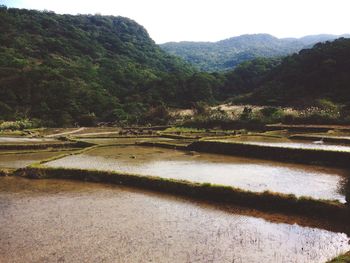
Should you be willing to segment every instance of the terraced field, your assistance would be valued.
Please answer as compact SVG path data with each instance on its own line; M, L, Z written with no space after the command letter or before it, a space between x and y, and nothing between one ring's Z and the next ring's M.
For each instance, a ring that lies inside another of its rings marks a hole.
M81 128L41 130L37 137L0 137L0 175L21 175L0 177L0 262L136 262L326 262L350 250L349 203L349 171L345 165L350 147L340 143L315 143L306 139L293 139L293 132L274 131L257 134L245 134L240 131L221 132L201 131L199 137L192 132L171 134L167 131L138 131L110 128ZM270 158L262 153L250 156L251 151L262 151L260 147L268 147L277 153ZM241 152L226 149L222 154L209 152L217 147L229 147L238 144ZM280 161L278 154L290 154L289 149L295 152L291 159ZM302 159L311 157L311 162L304 165ZM23 177L46 178L51 179L31 180ZM324 135L310 134L312 139L317 138ZM100 184L82 181L104 181ZM330 161L332 165L319 158L319 156ZM338 155L344 159L337 164Z
M304 227L293 223L303 219L291 219L265 214L257 214L253 211L237 207L226 208L198 202L121 187L115 187L89 183L51 180L36 181L17 178L0 178L0 262L54 262L58 261L79 262L190 262L324 262L350 249L348 234L313 226L316 223L311 220L303 222Z

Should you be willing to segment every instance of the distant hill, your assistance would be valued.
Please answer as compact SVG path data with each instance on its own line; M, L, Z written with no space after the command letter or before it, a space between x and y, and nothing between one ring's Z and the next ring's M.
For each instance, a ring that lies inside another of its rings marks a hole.
M163 99L158 94L146 96L145 94L151 83L163 78L170 74L185 76L194 71L192 67L180 59L170 55L157 46L143 27L132 20L122 17L91 15L60 15L50 12L10 8L0 5L0 120L28 117L44 120L47 125L71 125L77 122L84 124L86 120L95 118L100 121L129 120L138 120L137 115L141 112L146 112L149 105Z
M346 37L350 37L350 35L334 36L336 35L322 35L306 36L298 39L296 38L284 38L280 39L267 34L254 34L250 35L243 35L216 42L171 42L160 45L161 48L173 55L179 56L195 66L199 70L212 72L229 70L235 67L241 63L259 57L267 58L285 56L299 51L304 48L310 47L317 42L322 42L335 39L343 36Z
M240 95L243 100L250 103L276 105L311 105L317 98L327 98L338 103L350 105L349 85L350 81L350 39L340 39L330 43L318 44L311 49L305 49L291 56L275 58L305 46L310 47L313 41L335 37L325 35L305 37L301 39L278 39L268 35L246 35L214 43L188 43L201 57L217 64L211 68L227 69L242 63L233 70L219 73L200 72L180 58L169 54L156 45L142 26L127 18L96 15L59 15L51 12L9 8L0 5L0 120L36 119L46 126L92 125L98 122L116 122L120 124L163 124L171 119L166 107L192 107L204 104L215 104ZM229 52L235 55L227 59Z
M297 54L285 57L280 64L278 64L265 71L261 71L256 83L250 86L250 90L247 89L241 92L250 93L243 101L246 102L263 105L303 106L309 106L315 104L316 100L324 99L350 107L350 39L341 38L331 42L319 43L310 49L303 49ZM230 78L226 84L226 93L237 94L237 89L241 86L235 82L236 78ZM229 75L234 76L242 76L236 69Z

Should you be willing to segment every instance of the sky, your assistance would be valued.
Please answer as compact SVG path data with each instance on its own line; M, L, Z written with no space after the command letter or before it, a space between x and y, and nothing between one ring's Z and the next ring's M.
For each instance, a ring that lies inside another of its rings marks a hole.
M150 35L158 44L173 41L216 41L243 34L266 33L279 37L299 37L307 35L326 33L331 34L339 34L350 33L350 0L103 0L93 1L87 0L83 1L75 0L0 0L1 4L11 7L53 11L60 14L87 14L118 15L130 18L134 20L145 27Z

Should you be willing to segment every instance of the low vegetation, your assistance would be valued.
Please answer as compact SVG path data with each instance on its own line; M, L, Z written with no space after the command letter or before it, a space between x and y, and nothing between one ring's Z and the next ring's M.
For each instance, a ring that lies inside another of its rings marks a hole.
M266 124L274 124L278 123L295 125L293 124L345 124L349 123L348 117L342 108L344 107L323 98L322 100L317 101L317 106L305 108L306 109L294 109L287 107L264 106L260 107L250 106L237 106L237 111L230 111L217 107L212 109L207 105L200 111L194 110L195 114L186 118L182 119L182 125L189 128L205 129L214 128L214 127L224 129L240 129L263 130Z
M346 253L345 254L338 257L328 262L329 263L350 263L350 251Z
M40 125L40 121L36 120L22 119L24 120L10 121L0 121L0 132L3 131L22 131L26 129L30 129L39 127Z

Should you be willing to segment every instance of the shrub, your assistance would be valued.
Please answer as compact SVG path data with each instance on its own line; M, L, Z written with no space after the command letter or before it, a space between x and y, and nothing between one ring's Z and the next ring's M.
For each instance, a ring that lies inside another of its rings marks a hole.
M236 117L219 108L219 109L210 110L207 114L196 115L191 119L184 122L183 126L187 127L198 128L203 128L207 129L209 128L232 129L251 129L256 130L256 129L260 130L263 126L262 121L258 118L252 118L253 114L248 112L241 114L246 114L246 116L237 119Z
M252 109L248 107L244 107L244 109L242 113L239 118L241 119L239 120L248 120L252 119Z
M207 103L200 101L201 102L194 103L194 110L196 114L207 114L210 110L210 109L207 104Z
M40 126L40 122L39 121L34 119L34 120L23 119L23 120L12 121L8 121L0 122L0 130L21 130L39 127Z
M94 113L90 113L88 114L84 114L79 117L78 120L79 125L84 126L90 127L95 126L96 126L97 120L97 119Z
M263 115L265 117L269 117L273 115L279 111L279 109L275 107L267 107L260 110L260 111Z
M143 122L146 122L159 125L165 124L169 122L171 118L169 111L165 105L161 104L161 105L155 107L151 107L144 115L143 118Z

